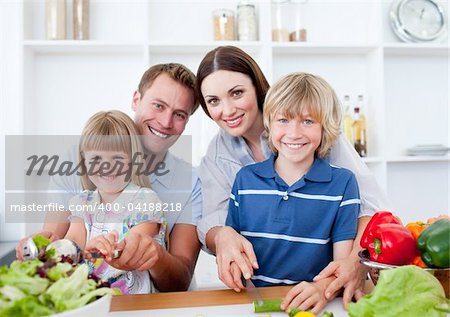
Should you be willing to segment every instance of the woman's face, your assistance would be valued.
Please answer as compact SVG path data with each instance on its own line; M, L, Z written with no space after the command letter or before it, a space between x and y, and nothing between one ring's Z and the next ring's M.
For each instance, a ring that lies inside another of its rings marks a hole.
M219 70L207 76L203 81L201 85L201 92L205 100L209 113L214 121L229 134L235 137L243 136L252 132L252 128L262 124L257 124L258 120L262 120L262 116L258 109L256 91L250 77L242 73L223 70Z

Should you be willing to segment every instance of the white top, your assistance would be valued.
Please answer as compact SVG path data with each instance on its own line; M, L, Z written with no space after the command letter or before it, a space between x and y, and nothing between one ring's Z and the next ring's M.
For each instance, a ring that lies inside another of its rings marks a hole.
M100 235L107 234L114 230L118 232L120 241L126 236L127 232L135 226L145 222L163 223L164 219L161 210L157 211L156 206L162 203L154 191L148 188L142 188L130 182L119 196L111 203L106 204L101 202L101 198L97 190L93 191L84 191L70 200L69 205L72 210L70 220L74 216L83 219L87 231L86 241L89 241ZM89 263L90 268L96 275L104 280L113 282L111 287L121 286L122 292L135 294L156 292L156 290L152 284L148 272L131 271L129 272L117 269L108 265L104 259L100 258L94 264Z
M206 234L211 228L224 225L228 211L228 204L232 187L236 174L243 166L255 163L252 153L245 141L242 137L233 137L221 129L211 142L206 153L198 169L199 176L202 184L203 207L202 212L202 217L197 226L198 236L203 245L206 246L205 240ZM355 174L359 186L361 201L361 211L359 216L372 215L377 211L389 208L390 204L384 191L379 187L374 176L345 137L341 133L328 158L331 164L349 169ZM261 146L266 159L270 154L266 137L261 135Z

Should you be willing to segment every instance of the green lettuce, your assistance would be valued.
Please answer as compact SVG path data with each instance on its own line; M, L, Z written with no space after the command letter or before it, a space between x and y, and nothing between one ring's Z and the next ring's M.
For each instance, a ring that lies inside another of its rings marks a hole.
M59 279L49 287L43 296L43 300L46 301L50 300L58 311L63 311L80 307L86 304L90 301L96 298L96 296L102 296L106 294L113 294L113 291L109 288L104 288L96 289L96 283L88 277L89 270L87 264L83 264L78 266L71 276Z
M34 316L45 316L49 315L54 314L54 311L45 306L41 304L35 296L27 296L13 302L8 306L2 310L2 306L0 306L0 317L13 317Z
M43 248L47 247L50 243L50 240L41 235L37 235L32 239L36 246L39 251Z
M436 309L437 306L447 303L444 291L439 281L430 273L416 266L411 265L390 269L382 270L376 286L372 293L365 296L356 303L350 303L348 310L350 317L399 317L420 317L424 316L431 317L446 317L446 313Z
M14 270L10 270L4 274L0 274L0 285L13 285L21 290L27 294L37 295L45 291L45 290L49 284L49 280L44 278L37 276L32 277L23 272Z

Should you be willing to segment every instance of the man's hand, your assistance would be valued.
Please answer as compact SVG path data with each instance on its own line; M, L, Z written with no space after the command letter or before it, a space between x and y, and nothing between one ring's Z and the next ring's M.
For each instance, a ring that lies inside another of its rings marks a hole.
M164 251L157 241L147 234L130 231L126 236L123 243L119 243L120 248L124 247L119 258L107 262L115 268L128 271L137 270L142 271L151 269L163 256Z
M218 274L220 279L224 284L238 292L244 287L241 281L241 275L243 275L245 279L249 279L253 274L253 269L257 269L258 265L255 253L254 252L253 247L249 241L235 231L233 228L225 226L219 229L215 237L216 255L216 259L218 266Z
M359 257L352 255L348 257L348 258L331 262L328 266L321 271L314 279L315 282L334 275L337 278L325 289L325 295L328 300L344 286L343 302L345 309L354 297L357 300L364 295L363 289L368 271L359 261Z
M24 245L29 238L33 238L38 235L40 235L50 240L51 241L57 240L61 238L51 231L42 230L35 233L20 240L17 246L16 247L16 258L21 261L24 260L23 253L23 249Z

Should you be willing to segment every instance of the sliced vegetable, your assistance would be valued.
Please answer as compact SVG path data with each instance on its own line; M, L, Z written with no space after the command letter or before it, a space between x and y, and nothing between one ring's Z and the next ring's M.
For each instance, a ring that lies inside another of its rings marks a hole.
M263 300L261 305L258 304L258 300L253 301L254 308L254 312L256 313L265 312L279 312L283 311L280 306L282 302L282 299L265 299L267 300Z
M297 312L294 316L293 314L293 317L316 317L316 315L310 312L306 311L301 311ZM291 315L288 316L292 317Z
M450 240L450 220L445 219L441 219L432 224L421 233L417 241L417 244L420 251L422 259L427 266L437 268L446 268L450 267L450 246L449 248Z
M367 248L369 244L373 242L374 239L373 234L374 230L378 225L388 223L402 224L401 220L396 216L394 216L391 212L387 211L377 211L372 217L366 227L361 238L361 243L360 241L361 246Z
M362 246L368 249L370 255L370 259L377 262L394 265L399 265L410 264L418 253L416 242L411 232L406 228L399 224L393 223L383 223L385 224L380 224L374 227L370 235L373 240Z

